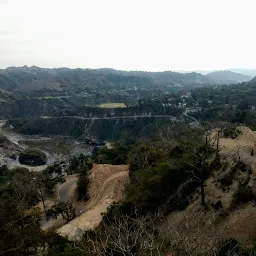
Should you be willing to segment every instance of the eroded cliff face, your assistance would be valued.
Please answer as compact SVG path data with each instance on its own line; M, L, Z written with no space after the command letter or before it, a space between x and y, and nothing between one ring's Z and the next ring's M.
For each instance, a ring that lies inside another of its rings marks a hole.
M64 135L78 137L81 139L90 139L99 142L107 140L134 140L137 138L148 136L154 136L159 128L159 127L164 126L173 122L168 118L162 118L148 117L134 118L102 119L75 117L50 117L52 118L16 119L12 119L7 122L6 127L13 127L14 131L24 134L35 135Z
M35 117L51 115L55 113L64 108L68 108L66 107L70 106L63 101L59 99L19 99L21 100L5 101L0 101L0 119L16 118L31 117Z

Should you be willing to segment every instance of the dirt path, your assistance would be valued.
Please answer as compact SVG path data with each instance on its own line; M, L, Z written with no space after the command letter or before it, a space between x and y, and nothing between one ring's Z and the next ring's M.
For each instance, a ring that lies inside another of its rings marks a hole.
M84 213L78 217L62 227L57 231L60 235L68 237L69 240L75 240L80 238L85 230L92 229L99 225L102 219L102 213L107 212L107 208L114 202L117 202L122 200L124 196L124 191L125 185L128 180L128 166L124 165L102 165L100 164L93 167L89 176L90 183L89 190L90 200L85 204L84 209L85 213Z
M101 201L105 199L105 197L109 197L111 193L112 195L114 191L114 185L116 184L112 184L119 178L126 177L127 175L127 171L123 171L114 174L104 182L100 191L94 200L94 197L86 208L89 209L87 210L91 209L99 204L100 204Z

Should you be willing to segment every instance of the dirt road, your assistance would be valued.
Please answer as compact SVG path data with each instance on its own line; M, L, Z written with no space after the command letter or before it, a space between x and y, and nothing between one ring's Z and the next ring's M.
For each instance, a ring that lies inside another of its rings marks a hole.
M73 188L74 188L78 179L78 177L74 176L70 178L58 188L58 198L59 200L64 202L68 201Z
M84 230L92 229L99 225L102 219L102 213L107 212L107 208L114 202L117 202L122 200L124 196L124 191L125 185L128 180L128 166L124 165L111 165L104 164L100 165L95 165L91 171L89 177L89 193L90 197L89 201L85 203L84 209L85 213L84 213L56 231L63 236L67 236L70 240L74 240L79 239L82 235Z

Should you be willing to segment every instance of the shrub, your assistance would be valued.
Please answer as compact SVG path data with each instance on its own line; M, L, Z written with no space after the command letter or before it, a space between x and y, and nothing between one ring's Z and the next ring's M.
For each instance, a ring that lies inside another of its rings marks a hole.
M235 128L237 127L232 127L224 129L223 133L225 137L234 139L242 132L237 129Z
M223 176L223 177L219 179L219 183L220 182L222 186L228 186L232 185L233 181L233 177L234 173L235 172L231 171L227 173Z
M88 187L89 181L87 176L87 172L83 173L80 173L79 178L77 182L77 199L79 200L83 200L85 201L89 199L88 191Z
M89 158L83 158L80 154L80 159L84 159L83 165L80 166L79 173L79 177L77 183L77 190L76 188L77 198L79 200L83 200L85 201L89 199L88 190L89 181L88 176L88 171L93 167L93 163L91 159Z
M216 210L218 210L223 208L221 200L216 201L218 202L212 204L212 207Z
M235 165L233 169L236 170L241 170L243 172L248 172L250 174L252 171L250 167L251 166L246 165L244 162L240 161L238 161L236 165Z
M253 193L252 192L252 188L243 184L240 183L238 186L237 190L234 195L233 202L233 206L236 206L240 204L246 203L254 199Z
M79 173L84 171L87 170L91 169L93 164L91 159L87 156L83 154L78 155L80 156L74 156L69 160L69 164L67 172L69 174Z
M113 144L113 148L109 148L105 147L97 148L94 153L93 158L94 159L96 163L107 164L119 165L127 163L128 153L130 149L130 146L128 145L122 145L118 143Z

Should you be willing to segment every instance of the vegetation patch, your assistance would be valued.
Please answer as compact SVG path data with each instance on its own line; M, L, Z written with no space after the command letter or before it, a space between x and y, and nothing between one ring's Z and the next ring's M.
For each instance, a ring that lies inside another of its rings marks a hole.
M235 127L232 127L224 129L223 133L226 138L230 138L235 139L240 133L241 135L241 131L240 131Z
M22 164L32 166L36 166L45 165L47 160L46 154L38 150L27 150L25 151L20 153L19 158L19 162Z
M225 187L228 186L232 185L234 177L235 171L234 169L226 173L223 177L218 180L221 184L221 185Z
M246 184L239 184L236 192L235 192L232 205L234 206L238 206L238 205L246 203L250 201L254 200L254 196L252 190L253 189L249 186L244 185Z

